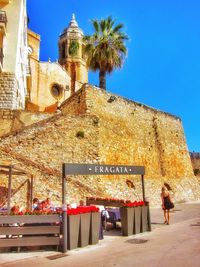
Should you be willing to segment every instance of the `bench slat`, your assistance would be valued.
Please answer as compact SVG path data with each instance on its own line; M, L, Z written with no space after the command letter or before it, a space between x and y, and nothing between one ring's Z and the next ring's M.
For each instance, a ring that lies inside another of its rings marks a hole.
M1 215L0 218L0 224L4 224L21 223L52 223L59 222L60 220L60 216L57 214L53 214L55 215Z
M12 238L4 239L0 239L0 246L1 248L9 247L13 247L30 246L37 246L54 245L59 245L60 243L60 237L25 237L21 238L20 237L16 238Z
M0 235L27 235L44 234L59 234L60 232L60 226L23 226L19 227L12 226L8 227L0 227Z

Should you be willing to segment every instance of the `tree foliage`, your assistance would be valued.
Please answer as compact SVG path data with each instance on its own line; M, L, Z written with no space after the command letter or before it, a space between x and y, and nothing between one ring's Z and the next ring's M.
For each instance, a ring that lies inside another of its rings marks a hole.
M106 89L106 82L105 78L107 73L111 73L114 69L122 67L125 57L127 53L127 49L125 45L125 41L128 40L128 36L121 31L124 26L122 23L115 25L115 22L110 15L107 19L99 20L95 19L91 21L95 32L91 35L86 35L84 39L85 41L85 52L87 59L87 63L89 68L94 71L99 71L100 88Z

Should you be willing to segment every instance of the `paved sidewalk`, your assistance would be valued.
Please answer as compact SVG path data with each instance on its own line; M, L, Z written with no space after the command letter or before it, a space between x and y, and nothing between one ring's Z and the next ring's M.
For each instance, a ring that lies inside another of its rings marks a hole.
M110 231L106 233L104 240L100 241L98 245L88 247L67 252L65 255L57 252L41 252L15 253L0 253L0 266L30 267L34 266L51 267L51 266L58 267L66 266L75 267L84 267L88 266L103 267L109 267L113 266L118 267L174 267L200 267L200 203L191 203L189 204L182 204L176 205L174 212L171 213L171 225L163 225L163 215L161 209L151 209L152 227L152 232L143 233L136 236L122 237L119 232Z

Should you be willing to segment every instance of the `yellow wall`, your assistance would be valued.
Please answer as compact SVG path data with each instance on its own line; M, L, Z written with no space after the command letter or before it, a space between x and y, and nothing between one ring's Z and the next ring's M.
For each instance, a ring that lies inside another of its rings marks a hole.
M29 55L29 57L31 57L35 59L39 60L40 50L40 35L35 33L29 29L28 32L28 45L32 50L32 51Z
M64 115L71 114L84 113L99 116L99 155L101 163L110 164L123 164L144 165L146 168L146 177L151 178L157 178L162 177L169 178L192 177L193 172L188 150L182 125L180 118L133 101L116 96L114 101L109 103L108 99L113 95L102 90L89 86L84 89L80 90L74 97L66 101L61 108Z
M69 76L63 68L57 63L44 62L40 62L37 60L32 58L30 59L31 75L31 80L30 97L29 101L34 104L39 106L39 111L44 111L45 107L47 107L57 102L61 103L62 102L67 98L70 96L70 90L66 90L69 88L70 81L70 77ZM51 91L51 87L55 84L59 85L62 88L63 92L61 97L60 98L56 98L52 95Z
M39 71L38 69L39 77L39 84L37 94L35 97L36 104L38 104L42 109L53 104L58 101L61 103L62 102L67 98L70 96L70 90L66 91L67 86L69 86L70 82L70 78L66 71L57 63L44 62L40 62L39 65ZM61 98L59 99L54 98L52 94L51 93L51 88L54 83L55 85L55 83L59 85L63 88L63 93Z
M0 8L4 8L7 4L9 4L10 1L8 0L0 0Z
M29 79L28 97L28 101L38 106L38 111L44 111L46 107L50 106L58 102L60 103L70 96L70 90L66 90L70 84L70 78L68 74L58 63L54 62L39 62L40 42L40 36L29 29L28 34L28 41L29 47L33 51L29 55L31 73L31 77ZM56 84L63 88L63 92L61 97L56 98L51 94L51 89L54 84Z

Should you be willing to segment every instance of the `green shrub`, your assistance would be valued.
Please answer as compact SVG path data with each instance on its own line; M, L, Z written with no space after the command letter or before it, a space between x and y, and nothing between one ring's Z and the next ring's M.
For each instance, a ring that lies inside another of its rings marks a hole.
M195 176L200 175L200 169L194 169L194 174Z
M76 133L76 137L79 138L84 138L84 131L79 131Z

